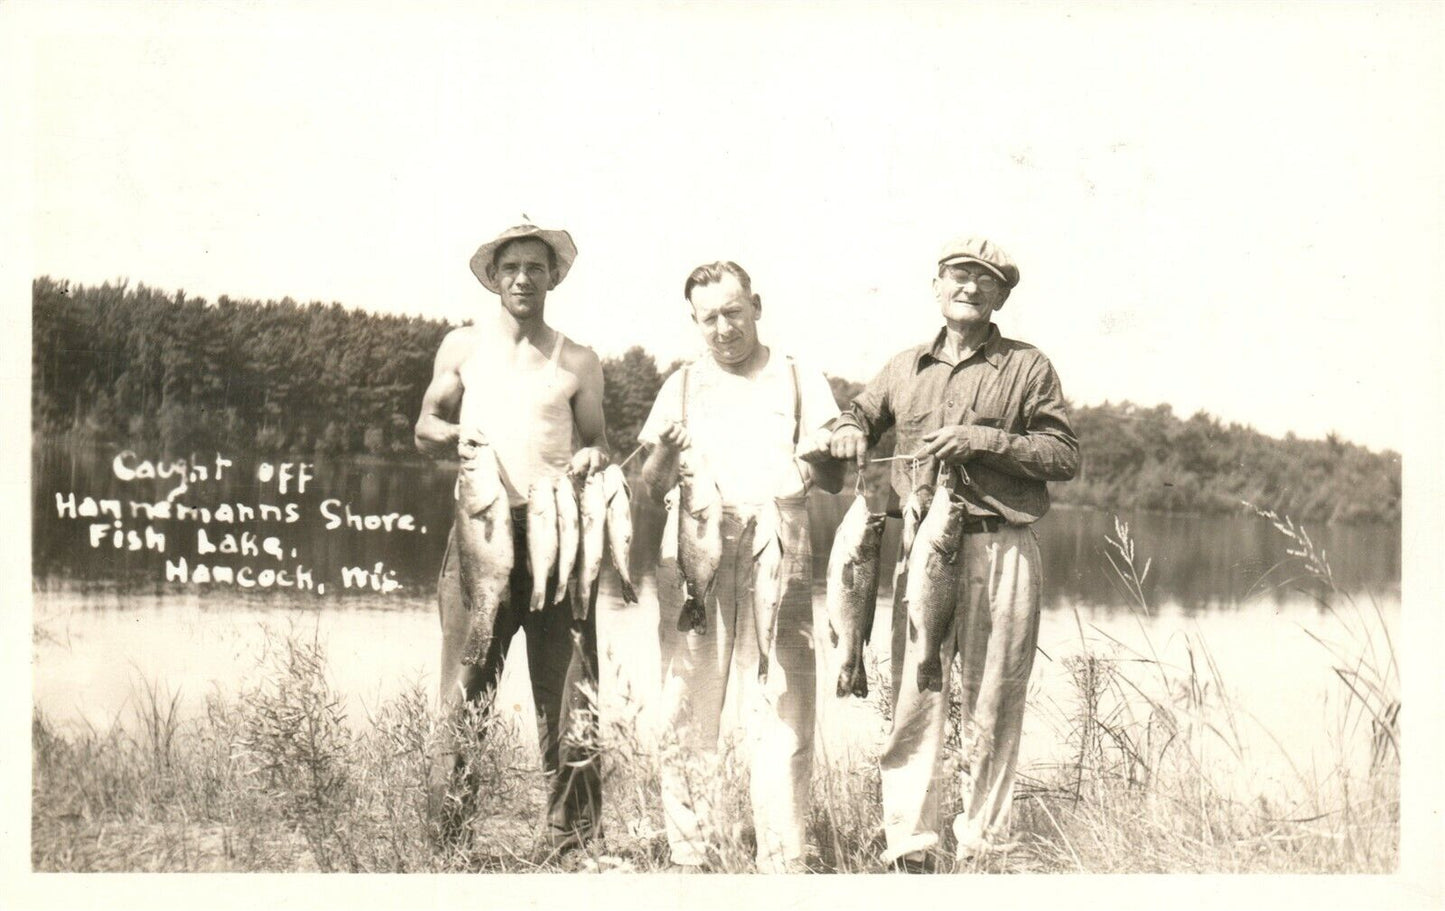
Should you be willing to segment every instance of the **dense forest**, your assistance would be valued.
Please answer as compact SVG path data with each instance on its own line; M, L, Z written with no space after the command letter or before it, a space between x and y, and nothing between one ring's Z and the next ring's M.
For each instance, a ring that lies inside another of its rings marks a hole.
M125 284L84 287L41 277L33 282L32 416L36 436L155 447L168 454L210 449L263 453L413 455L412 428L439 343L451 326L444 321L355 311L336 304L238 301L222 296L215 302ZM1055 501L1119 510L1230 511L1244 499L1310 521L1399 520L1401 495L1400 460L1395 452L1376 453L1332 436L1324 440L1277 439L1203 413L1181 420L1166 404L1148 408L1126 403L1074 407L1071 414L1085 454L1078 479L1054 487ZM609 443L618 459L630 452L661 382L676 364L660 369L651 355L637 347L603 362ZM829 378L840 405L845 405L862 386L843 378Z

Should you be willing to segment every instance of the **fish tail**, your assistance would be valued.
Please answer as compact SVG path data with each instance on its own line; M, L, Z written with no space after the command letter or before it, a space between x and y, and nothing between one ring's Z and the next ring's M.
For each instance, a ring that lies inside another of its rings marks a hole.
M694 597L690 596L683 603L677 622L677 631L686 632L696 631L701 633L706 631L706 616L700 601Z
M925 661L919 665L917 676L918 688L920 692L928 690L941 693L942 687L941 661L935 656Z
M633 583L625 577L619 576L620 587L623 598L626 603L638 603L638 598Z
M574 620L585 621L590 611L593 590L593 586L586 586L579 582L575 589L572 605Z
M836 695L841 698L851 695L862 697L866 697L868 692L866 668L860 656L850 656L842 666L836 687Z
M760 682L766 683L769 667L769 663L767 653L762 653L759 655L758 670L758 678Z

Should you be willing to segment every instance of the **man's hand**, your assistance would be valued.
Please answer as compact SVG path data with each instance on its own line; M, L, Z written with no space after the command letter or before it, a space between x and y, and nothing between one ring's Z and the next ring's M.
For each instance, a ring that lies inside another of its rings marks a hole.
M859 428L851 425L844 425L834 430L829 441L829 451L833 458L844 461L855 461L860 470L865 466L868 448L866 436Z
M459 446L463 444L473 446L486 445L488 441L485 434L479 429L472 427L463 429L460 425L452 425L451 429L455 444Z
M589 475L606 467L610 460L606 451L599 447L594 446L583 448L577 451L572 458L570 470L573 475L580 479L584 479Z
M970 458L976 449L975 442L978 428L972 425L949 425L929 432L921 438L918 454L919 459L930 456L948 464L962 464Z
M684 426L679 422L669 421L664 426L659 435L658 441L660 445L674 451L679 451L691 445L690 435Z
M831 445L831 433L825 428L814 432L800 439L794 454L795 458L815 466L832 460Z

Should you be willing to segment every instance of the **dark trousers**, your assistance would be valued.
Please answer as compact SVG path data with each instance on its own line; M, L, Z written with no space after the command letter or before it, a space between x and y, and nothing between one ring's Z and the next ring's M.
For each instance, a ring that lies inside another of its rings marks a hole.
M586 620L574 620L571 594L554 605L555 579L548 580L544 610L533 613L529 607L533 581L527 565L526 508L512 510L515 554L509 596L500 607L480 664L462 664L460 660L472 620L469 599L462 586L455 530L449 538L438 587L442 640L440 687L442 734L433 765L428 805L430 818L442 837L455 836L466 821L475 798L475 783L457 780L463 757L452 722L466 701L490 703L503 668L507 650L518 629L525 630L528 663L544 769L548 779L546 818L547 837L555 841L570 837L588 838L595 834L601 816L600 761L597 751L597 711L583 691L597 692L597 645L594 595Z

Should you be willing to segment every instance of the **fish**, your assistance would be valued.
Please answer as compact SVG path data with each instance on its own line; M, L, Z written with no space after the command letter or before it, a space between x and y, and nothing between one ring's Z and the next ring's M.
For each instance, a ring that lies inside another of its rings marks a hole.
M527 511L527 537L528 557L532 581L530 608L532 612L541 611L545 606L547 583L558 561L558 527L555 484L552 478L543 478L534 482L530 490Z
M455 542L458 549L461 583L470 612L468 631L462 651L461 664L479 665L489 649L497 615L506 597L514 561L514 547L510 505L495 452L490 445L464 435L458 445L460 464L455 490Z
M931 502L933 492L931 488L926 486L916 486L911 490L908 498L901 512L902 522L900 537L900 563L905 568L908 555L911 551L913 541L924 513L923 503Z
M659 562L677 564L679 521L678 517L680 492L678 487L673 487L665 494L663 503L666 513L661 541ZM675 580L680 604L682 597L682 591L685 586L679 572L671 574L671 578ZM660 588L663 583L663 575L659 573L656 580ZM659 603L662 603L662 595L659 591Z
M900 532L900 545L893 578L895 597L895 610L903 610L902 616L906 616L906 591L907 565L913 542L924 512L922 504L931 500L932 488L925 486L914 486L901 512L902 525Z
M678 631L706 632L706 604L711 594L721 559L722 545L721 535L722 503L719 489L702 455L689 447L680 454L680 465L685 475L680 482L678 534L678 565L684 580L684 599L677 622Z
M758 646L758 679L765 682L768 674L770 657L776 637L777 620L782 594L782 569L784 554L782 535L782 519L776 500L763 505L756 516L750 520L752 539L751 548L754 575L753 598L754 623Z
M558 538L557 584L554 603L561 603L566 597L572 581L573 571L578 561L581 534L579 506L575 489L570 480L564 475L556 479L555 484Z
M945 487L939 486L913 540L908 560L905 599L910 641L922 640L917 680L919 690L942 691L941 645L955 613L960 565L958 554L966 508L964 502Z
M841 645L842 657L836 691L838 698L849 695L866 696L868 691L866 669L863 659L863 646L870 638L875 614L881 562L881 543L886 514L870 512L866 499L860 494L854 500L836 531L828 565L826 596L827 615L831 644L836 647Z
M615 465L608 465L603 471L604 492L607 498L606 513L606 536L611 554L612 563L618 575L622 595L625 602L636 603L638 599L630 574L630 549L632 534L630 488L621 469Z
M581 522L581 561L578 567L578 599L574 606L574 617L580 620L586 618L595 594L605 549L605 534L607 503L604 478L602 472L591 472L583 484L580 506Z

